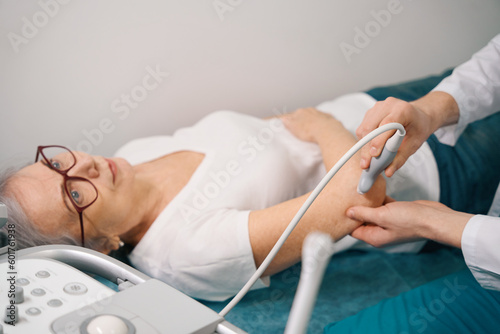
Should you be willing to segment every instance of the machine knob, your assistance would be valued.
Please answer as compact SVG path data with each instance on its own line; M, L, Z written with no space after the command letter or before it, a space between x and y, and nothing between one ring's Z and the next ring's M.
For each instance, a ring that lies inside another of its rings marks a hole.
M15 289L12 299L11 297L10 300L13 300L16 305L24 302L24 290L21 286L17 286L16 284Z
M133 325L127 320L115 315L106 314L104 315L100 315L95 317L88 322L82 332L88 334L131 334L135 333L135 329Z
M17 306L12 304L8 306L7 306L5 310L4 322L7 323L17 323L18 319L18 315L19 311Z

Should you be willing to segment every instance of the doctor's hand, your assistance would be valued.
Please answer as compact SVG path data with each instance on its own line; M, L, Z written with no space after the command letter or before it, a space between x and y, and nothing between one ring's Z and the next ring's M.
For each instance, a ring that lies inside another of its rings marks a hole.
M383 206L376 208L363 207L359 206L348 209L346 214L349 218L364 222L365 223L352 232L352 236L376 247L380 247L407 242L425 239L429 239L452 246L460 248L462 235L466 224L473 215L455 211L440 203L431 201L398 202L388 196Z
M402 124L405 127L406 135L392 163L386 168L385 172L386 176L391 177L407 160L426 141L430 135L443 125L450 124L458 120L458 107L452 96L443 92L436 91L428 94L422 98L412 102L408 102L398 99L390 97L383 101L377 102L372 108L368 110L362 122L356 131L356 135L360 139L373 130L385 124L395 122ZM378 136L362 148L360 165L362 169L368 168L372 157L376 157L380 155L384 146L386 141L394 134L394 131L388 131Z

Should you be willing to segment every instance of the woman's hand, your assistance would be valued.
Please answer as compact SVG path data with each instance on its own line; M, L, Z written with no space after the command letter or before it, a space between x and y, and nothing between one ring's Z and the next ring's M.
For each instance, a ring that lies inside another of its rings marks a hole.
M381 247L394 244L424 239L431 239L460 249L463 230L472 215L455 211L440 203L431 201L397 202L393 198L387 197L384 205L378 208L360 207L353 207L347 210L347 217L366 223L356 229L351 235L376 247Z
M338 128L344 129L341 123L329 114L320 111L311 107L309 108L302 108L288 114L281 116L283 122L287 129L299 139L305 141L318 143L325 131L334 131Z
M384 101L377 102L372 108L368 110L361 124L356 131L356 135L361 138L376 128L388 123L395 122L402 124L406 130L406 135L398 152L394 160L386 169L385 173L389 178L404 164L411 155L415 153L420 146L426 141L431 134L443 125L450 124L458 120L458 107L454 99L447 93L437 91L430 93L418 100L410 103L396 98L388 98ZM371 158L379 156L385 143L394 132L389 131L376 137L367 145L361 150L361 168L368 169Z

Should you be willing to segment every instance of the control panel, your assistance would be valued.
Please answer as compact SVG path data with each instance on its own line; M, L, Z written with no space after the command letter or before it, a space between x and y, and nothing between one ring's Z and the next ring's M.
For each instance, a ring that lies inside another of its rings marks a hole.
M86 311L89 316L94 315L102 309L109 297L117 293L94 279L67 265L48 259L22 259L18 261L16 274L9 270L6 262L0 264L0 273L5 273L5 278L0 280L0 300L3 307L2 322L4 333L42 333L42 328L46 328L48 333L53 321L71 311L87 308L91 304L95 308ZM80 333L76 330L79 325L74 321L69 321L59 327L57 333Z
M221 316L209 308L162 282L151 278L116 260L91 250L73 246L42 246L18 252L14 272L5 257L0 257L0 274L6 277L0 277L0 302L2 321L0 321L0 334L30 333L73 334L134 334L197 333L201 334L224 333L246 333L223 319ZM117 284L105 284L82 271L90 272L103 277Z

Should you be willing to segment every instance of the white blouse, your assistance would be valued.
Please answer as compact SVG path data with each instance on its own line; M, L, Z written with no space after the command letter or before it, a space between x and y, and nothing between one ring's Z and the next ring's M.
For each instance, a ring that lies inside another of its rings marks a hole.
M288 131L279 119L264 120L230 111L218 111L207 116L191 127L180 129L171 136L159 136L135 140L127 144L117 152L117 156L123 157L133 165L143 163L177 151L188 150L205 154L205 158L187 184L168 206L162 212L130 255L131 263L138 269L153 277L161 280L192 297L207 300L223 300L235 295L256 270L248 233L248 216L250 211L266 208L304 194L314 189L326 173L319 146L313 143L301 141ZM425 144L397 174L388 181L387 193L396 199L405 200L427 199L438 200L439 196L437 165L429 147ZM353 133L362 120L366 112L376 101L365 93L349 94L321 104L318 109L332 114L343 123L345 127ZM371 248L371 246L348 236L336 243L336 252L351 248ZM387 248L386 251L418 251L424 242L417 242ZM257 282L254 288L264 288L269 282L267 278Z

